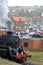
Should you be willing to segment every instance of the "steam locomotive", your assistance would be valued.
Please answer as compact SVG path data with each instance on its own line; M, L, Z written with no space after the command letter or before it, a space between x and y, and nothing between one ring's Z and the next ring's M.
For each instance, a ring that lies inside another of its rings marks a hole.
M8 14L7 16L8 12L7 1L9 0L0 0L1 7L0 8L1 12L0 10L1 15L0 16L0 20L1 24L0 27L5 27L7 31L7 34L1 35L0 36L0 56L6 58L6 57L10 59L15 59L17 61L24 62L24 59L25 61L27 57L30 57L30 55L26 54L23 49L21 43L20 45L20 40L18 36L14 36L11 31L11 29L12 31L14 27L13 26L14 23L13 22L8 16Z
M24 51L21 44L20 45L20 40L18 36L12 34L12 32L7 32L7 34L5 35L0 35L0 56L6 58L6 57L10 59L13 59L21 63L25 61L27 57L31 57L32 56L28 54L24 52Z

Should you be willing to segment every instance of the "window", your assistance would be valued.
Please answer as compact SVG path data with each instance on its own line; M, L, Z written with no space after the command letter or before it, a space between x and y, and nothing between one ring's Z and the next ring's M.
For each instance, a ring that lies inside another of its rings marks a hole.
M21 27L18 28L21 29Z
M27 24L27 22L24 23Z
M25 25L24 28L27 28Z
M28 43L26 42L24 42L24 47L28 47Z
M16 26L16 29L18 29L18 26Z
M16 22L16 25L20 23Z

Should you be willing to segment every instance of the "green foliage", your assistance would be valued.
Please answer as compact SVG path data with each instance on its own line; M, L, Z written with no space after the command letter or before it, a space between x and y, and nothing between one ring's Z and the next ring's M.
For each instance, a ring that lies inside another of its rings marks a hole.
M26 51L32 55L32 58L37 59L43 60L43 51Z

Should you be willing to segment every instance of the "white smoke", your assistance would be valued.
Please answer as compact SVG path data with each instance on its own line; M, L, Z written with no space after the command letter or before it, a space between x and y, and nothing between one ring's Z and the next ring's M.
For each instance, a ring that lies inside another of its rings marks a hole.
M12 21L8 18L8 5L7 5L8 4L8 0L0 0L0 27L6 27L7 28L7 30L11 30L10 28L12 27L9 27L9 26L11 26L12 24L11 25L9 23L11 23ZM9 23L6 22L9 21ZM8 24L10 25L8 26ZM8 27L9 27L9 28Z
M7 17L8 12L7 1L8 0L0 0L0 16L3 18Z
M0 0L0 27L5 27L5 22L8 17L7 15L8 13L8 9L7 4L8 0Z

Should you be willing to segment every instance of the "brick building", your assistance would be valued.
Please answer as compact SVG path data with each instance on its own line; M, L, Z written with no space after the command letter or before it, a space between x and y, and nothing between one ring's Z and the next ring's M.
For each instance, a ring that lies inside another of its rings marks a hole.
M12 18L11 18L14 22L14 31L19 32L21 32L27 28L28 20L24 17L22 17L12 16Z
M43 50L43 39L37 39L39 38L35 39L29 39L31 40L27 39L20 39L20 41L22 45L24 50Z
M7 33L5 29L0 29L0 35L8 34Z

